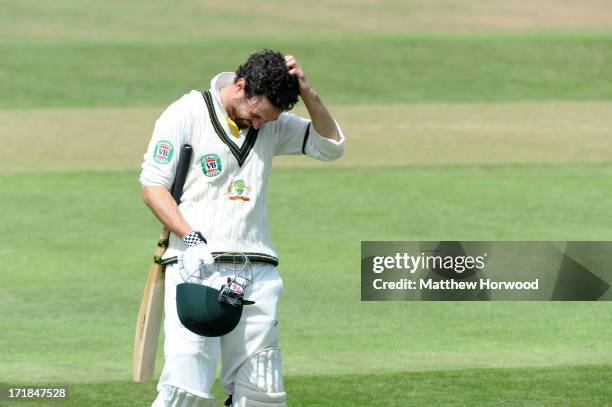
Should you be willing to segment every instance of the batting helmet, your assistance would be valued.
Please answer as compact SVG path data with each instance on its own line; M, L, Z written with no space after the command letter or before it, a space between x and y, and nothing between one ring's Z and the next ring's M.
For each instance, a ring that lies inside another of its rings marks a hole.
M243 305L253 304L253 302L244 300L245 289L252 284L251 267L248 257L243 254L225 254L217 256L215 265L206 267L213 268L199 277L192 275L176 286L176 306L179 319L186 328L199 335L209 337L215 337L222 336L232 331L240 321ZM194 279L202 283L192 283ZM230 263L226 262L229 257Z
M214 337L225 335L233 330L239 322L242 312L242 305L232 305L219 301L220 290L204 285L193 283L182 283L177 285L176 297L177 311L181 323L189 330L201 336Z

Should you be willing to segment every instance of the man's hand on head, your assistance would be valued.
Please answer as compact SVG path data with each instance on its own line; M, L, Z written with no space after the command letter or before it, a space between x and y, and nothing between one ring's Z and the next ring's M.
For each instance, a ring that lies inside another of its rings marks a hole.
M289 74L298 78L299 92L300 96L308 111L314 127L318 134L325 138L331 139L340 142L340 134L333 118L314 89L310 85L305 76L303 69L293 55L285 55L285 63Z
M290 55L285 55L285 61L289 74L293 75L297 77L300 91L300 94L303 95L305 91L310 91L311 89L310 85L306 79L304 72L302 68L297 61L294 56Z

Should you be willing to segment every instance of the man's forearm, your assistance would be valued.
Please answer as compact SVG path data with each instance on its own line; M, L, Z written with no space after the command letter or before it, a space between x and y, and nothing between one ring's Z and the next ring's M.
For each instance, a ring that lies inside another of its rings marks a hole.
M317 133L326 138L332 139L336 141L340 141L339 132L332 116L327 109L316 92L311 88L306 89L300 95L308 111L314 127Z
M314 127L317 133L326 138L340 141L340 134L332 116L322 102L318 95L307 81L303 70L296 60L294 56L286 54L285 58L286 66L290 74L295 76L298 79L299 93L308 111Z
M170 192L163 187L159 186L145 186L142 191L142 197L144 202L163 225L173 233L181 238L192 230L191 226L187 222L182 215Z

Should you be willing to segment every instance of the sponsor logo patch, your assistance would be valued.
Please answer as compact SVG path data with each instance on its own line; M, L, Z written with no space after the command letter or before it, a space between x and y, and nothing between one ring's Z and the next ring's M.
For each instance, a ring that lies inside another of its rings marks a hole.
M159 164L168 164L171 160L173 155L174 149L173 145L168 141L164 140L160 140L156 145L153 155L154 161Z
M240 285L235 282L232 282L229 287L232 291L238 294L243 294L244 290L243 289Z
M214 177L218 175L222 172L222 163L220 157L216 154L205 154L201 159L201 164L204 175L208 177Z
M229 184L227 193L230 200L251 201L249 196L251 191L251 187L246 185L245 180L235 180Z

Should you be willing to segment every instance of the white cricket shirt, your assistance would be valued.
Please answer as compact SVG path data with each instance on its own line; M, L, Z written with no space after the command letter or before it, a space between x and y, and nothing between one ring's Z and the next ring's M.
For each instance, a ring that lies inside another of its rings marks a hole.
M221 73L212 79L210 90L203 92L193 90L169 106L156 122L152 137L144 157L140 179L142 187L156 185L171 189L182 145L186 143L191 131L193 154L179 207L187 222L204 235L212 252L231 252L235 251L278 258L270 240L266 199L269 174L274 156L285 154L305 154L316 159L327 161L335 160L343 154L345 138L339 126L340 142L320 136L311 125L309 120L284 112L274 121L265 123L257 130L251 128L242 129L238 138L233 135L227 123L227 115L219 96L219 90L233 82L234 73ZM165 258L177 255L184 249L180 238L171 233L170 243Z

